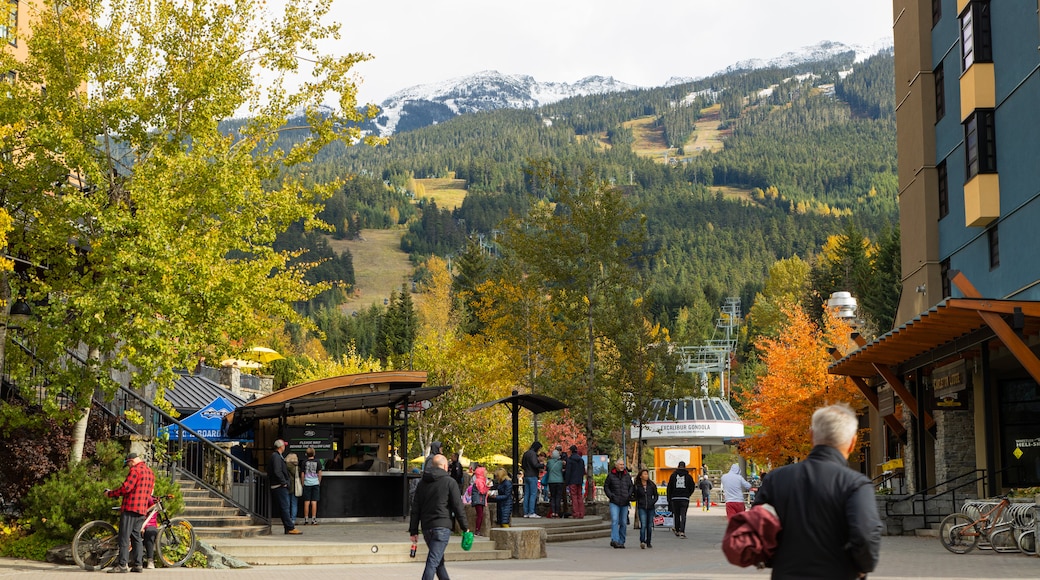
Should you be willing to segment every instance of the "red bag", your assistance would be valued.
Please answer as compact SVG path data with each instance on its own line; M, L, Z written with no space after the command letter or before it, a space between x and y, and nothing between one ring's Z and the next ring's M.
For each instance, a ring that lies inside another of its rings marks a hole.
M778 546L777 537L782 528L781 523L773 507L768 504L755 505L748 511L737 513L729 520L722 544L722 549L731 564L743 567L754 565L761 569L768 565Z

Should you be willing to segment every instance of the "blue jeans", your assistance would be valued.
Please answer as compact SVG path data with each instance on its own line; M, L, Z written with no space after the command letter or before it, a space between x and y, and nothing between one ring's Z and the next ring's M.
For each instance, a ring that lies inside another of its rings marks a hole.
M277 515L282 520L284 531L288 532L296 527L290 516L290 494L289 489L285 486L271 489L272 509L272 518Z
M300 498L290 493L289 496L290 519L295 525L295 521L298 513L299 502Z
M536 475L532 477L525 477L524 480L523 515L536 514L536 508L538 489L538 479Z
M610 503L611 527L611 539L615 544L624 545L626 541L628 518L628 506Z
M433 580L434 576L441 580L450 580L444 564L444 554L450 540L451 534L451 530L443 527L436 527L429 529L423 529L423 536L428 548L428 554L424 571L422 576L422 580Z
M655 508L649 509L637 508L637 513L640 523L640 543L651 544L652 542L652 531L654 524Z

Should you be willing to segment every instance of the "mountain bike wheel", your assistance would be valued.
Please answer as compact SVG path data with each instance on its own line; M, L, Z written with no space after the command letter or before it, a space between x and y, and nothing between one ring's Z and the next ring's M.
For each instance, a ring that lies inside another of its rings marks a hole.
M172 520L169 524L162 527L159 531L157 538L158 555L165 567L179 567L186 563L192 556L196 548L196 537L192 525L187 520Z
M979 534L973 520L968 516L962 513L953 513L942 520L939 530L940 541L945 548L951 552L958 554L964 554L976 547L979 539Z
M99 570L112 564L118 556L118 535L114 526L106 521L92 521L81 527L75 534L72 545L72 555L76 564L82 568L89 571Z
M1016 541L1018 548L1025 554L1035 556L1037 553L1035 530L1030 529L1017 534Z

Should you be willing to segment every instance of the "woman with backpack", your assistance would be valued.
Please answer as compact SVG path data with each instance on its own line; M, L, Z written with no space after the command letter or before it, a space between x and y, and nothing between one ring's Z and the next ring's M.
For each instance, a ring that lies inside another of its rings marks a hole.
M484 519L484 512L487 501L487 494L489 490L487 474L485 468L474 462L471 466L472 473L471 476L470 490L471 504L474 508L476 524L475 525L475 535L482 535L482 526Z

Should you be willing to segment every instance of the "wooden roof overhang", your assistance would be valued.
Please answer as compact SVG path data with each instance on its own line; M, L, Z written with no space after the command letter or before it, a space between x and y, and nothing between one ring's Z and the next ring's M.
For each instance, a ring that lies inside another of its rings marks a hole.
M920 408L916 400L902 382L901 377L911 370L925 366L927 361L935 362L944 356L948 357L973 347L988 338L998 338L1034 379L1040 382L1040 360L1021 337L1040 331L1040 302L990 299L971 297L945 300L907 323L868 344L862 340L860 347L830 365L828 373L851 377L873 406L878 407L876 390L868 386L865 379L881 376L908 406L911 413L923 421L926 429L934 427L934 421L928 412ZM966 295L977 295L973 287L958 272L954 280Z
M225 416L224 420L229 434L240 433L251 427L254 422L260 419L362 409L393 407L402 403L412 403L434 398L449 390L451 386L424 387L427 377L426 371L388 371L332 377L291 386L251 401ZM349 393L341 390L366 386L372 389ZM390 390L375 390L378 385L387 385Z

